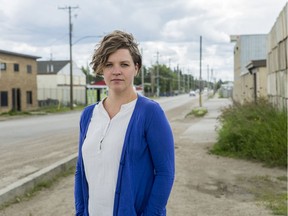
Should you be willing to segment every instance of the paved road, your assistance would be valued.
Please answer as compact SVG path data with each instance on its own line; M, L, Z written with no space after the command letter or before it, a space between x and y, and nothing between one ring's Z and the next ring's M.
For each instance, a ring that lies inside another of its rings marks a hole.
M0 121L0 150L1 154L0 161L0 189L24 177L52 164L65 157L77 152L78 140L78 124L81 111L74 111L68 113L29 117L4 121ZM161 98L157 100L165 111L174 109L186 103L197 104L198 97L189 97L188 94L172 97Z
M276 180L280 177L286 176L286 170L263 167L261 163L257 163L229 158L208 154L207 150L212 146L215 141L217 119L220 107L227 106L230 102L226 99L213 99L205 101L204 105L208 110L208 114L203 118L183 117L191 110L191 106L197 106L197 99L182 97L187 102L180 106L174 109L171 104L181 104L183 100L176 98L170 102L165 99L160 100L164 109L169 108L166 113L170 121L175 139L176 167L176 176L170 199L167 208L167 215L184 216L252 216L256 215L267 216L272 216L273 214L270 209L266 208L264 204L256 201L253 192L257 193L263 190L267 192L270 190L275 192L276 195L287 191L287 182ZM16 216L39 215L43 216L66 215L64 216L74 215L74 199L73 194L74 176L71 175L55 183L51 188L42 190L33 197L4 209L0 211L0 216ZM164 101L168 104L165 108Z

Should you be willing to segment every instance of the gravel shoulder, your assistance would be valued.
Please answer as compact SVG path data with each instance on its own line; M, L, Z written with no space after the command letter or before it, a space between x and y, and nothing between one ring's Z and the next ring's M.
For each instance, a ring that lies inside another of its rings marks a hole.
M286 170L275 168L268 168L259 163L255 163L243 160L220 157L209 154L208 151L215 141L216 137L215 127L217 126L217 117L219 113L219 108L229 104L229 100L214 99L210 99L203 104L208 107L208 114L203 118L185 118L186 114L191 111L191 104L187 103L180 107L171 110L166 113L171 123L175 140L176 164L176 178L169 202L167 208L167 215L178 216L251 216L259 215L264 216L273 216L271 210L265 207L264 203L258 202L255 195L260 190L265 190L268 188L274 191L281 192L287 191L287 182L278 180L278 177L288 176ZM28 199L12 205L0 211L0 216L37 216L74 215L74 201L73 194L74 176L70 175L54 183L49 189L44 189L40 191L34 196Z

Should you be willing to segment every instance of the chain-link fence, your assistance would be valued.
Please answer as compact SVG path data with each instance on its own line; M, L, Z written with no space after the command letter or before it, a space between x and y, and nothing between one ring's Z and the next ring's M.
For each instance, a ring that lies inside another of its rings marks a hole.
M66 87L63 88L42 88L37 90L38 102L38 106L40 107L47 106L58 105L59 103L65 106L71 105L70 104L70 88ZM74 87L73 90L73 103L79 105L79 104L83 105L86 104L86 88L84 87Z

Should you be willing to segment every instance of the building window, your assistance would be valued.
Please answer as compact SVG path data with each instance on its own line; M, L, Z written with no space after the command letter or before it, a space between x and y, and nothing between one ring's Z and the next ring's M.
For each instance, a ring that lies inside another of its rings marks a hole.
M53 73L54 71L54 66L52 63L51 65L47 64L47 70L48 74L49 72Z
M14 72L19 72L19 64L14 64Z
M31 65L27 65L27 73L32 73L32 66Z
M28 105L32 105L32 91L27 91L26 94L26 100Z
M1 71L5 71L6 69L6 63L0 63L0 69Z
M0 94L0 106L3 107L7 107L8 105L8 92L6 91L1 91Z

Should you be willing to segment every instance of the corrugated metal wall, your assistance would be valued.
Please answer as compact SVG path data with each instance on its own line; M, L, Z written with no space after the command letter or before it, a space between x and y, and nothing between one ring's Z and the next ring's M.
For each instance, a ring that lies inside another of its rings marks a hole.
M246 67L251 61L252 60L259 60L266 59L267 51L267 35L265 34L259 34L257 35L241 35L239 41L240 39L241 59L241 63L240 61L241 67L241 75L243 75L250 72L248 70Z
M233 101L241 103L252 101L254 100L253 93L254 92L253 75L251 75L246 67L252 60L262 60L267 58L267 34L257 34L253 35L238 35L235 46L234 51L234 78L233 97ZM261 76L266 76L266 71L261 74L257 73ZM262 95L265 96L267 95Z
M288 111L288 89L287 87L288 81L288 24L288 2L280 13L275 23L271 29L270 33L268 34L267 43L268 54L267 58L268 76L267 80L268 84L267 89L269 101L279 108Z

